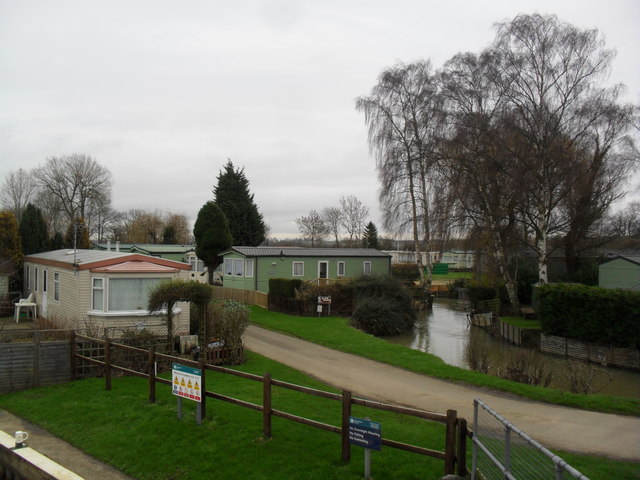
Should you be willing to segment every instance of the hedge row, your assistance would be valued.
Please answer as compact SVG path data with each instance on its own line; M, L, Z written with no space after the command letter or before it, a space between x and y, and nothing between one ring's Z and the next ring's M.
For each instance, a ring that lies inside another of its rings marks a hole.
M539 291L540 298L539 313L542 328L545 333L605 345L635 348L640 348L640 292L606 289L578 284L553 284L540 286Z
M296 294L296 290L300 290L303 284L302 280L298 279L275 278L271 278L269 281L269 291L271 294L285 297L290 298L295 298Z

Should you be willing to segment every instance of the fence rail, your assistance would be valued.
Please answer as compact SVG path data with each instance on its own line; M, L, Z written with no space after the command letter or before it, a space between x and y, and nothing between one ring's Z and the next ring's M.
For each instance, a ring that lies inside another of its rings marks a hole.
M231 403L238 406L262 412L263 416L263 437L272 438L272 417L274 416L312 427L339 434L341 438L341 453L343 462L350 462L351 448L348 436L351 410L354 405L411 416L445 425L444 451L438 451L385 438L381 440L382 445L442 460L444 460L444 475L456 473L463 476L466 474L466 452L467 424L465 419L458 418L455 410L448 410L446 415L398 406L365 399L353 398L351 392L345 390L340 394L320 390L273 379L269 373L262 376L238 371L221 366L206 364L203 359L198 362L155 352L154 348L147 350L128 346L105 340L75 334L71 340L72 370L80 367L79 362L100 366L105 378L105 389L111 389L113 370L127 374L147 378L149 386L148 400L152 403L156 400L156 384L172 385L171 380L156 376L155 366L158 361L165 365L175 362L200 368L205 375L207 370L236 376L248 380L262 383L262 405L231 397L207 390L203 375L202 417L206 416L206 401L207 397ZM275 386L339 402L341 406L341 425L337 426L306 418L274 408L272 404L272 391ZM117 365L113 361L120 356L113 354L120 350L136 354L146 358L146 371L140 371ZM79 346L88 343L100 345L104 351L100 358L95 358L79 353Z

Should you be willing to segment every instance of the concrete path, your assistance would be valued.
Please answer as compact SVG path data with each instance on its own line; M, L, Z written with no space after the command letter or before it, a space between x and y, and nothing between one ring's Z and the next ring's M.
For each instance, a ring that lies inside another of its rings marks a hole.
M473 399L479 398L520 429L549 448L626 460L640 461L640 418L586 411L541 403L476 387L470 387L425 376L353 355L340 352L292 337L251 325L244 334L245 345L250 350L306 373L337 388L350 390L359 396L445 414L447 409L454 409L471 424L473 420Z
M110 466L97 460L65 441L50 434L45 430L30 423L4 410L0 410L0 430L12 435L19 430L28 432L29 436L26 445L87 480L133 480L132 477L127 476Z

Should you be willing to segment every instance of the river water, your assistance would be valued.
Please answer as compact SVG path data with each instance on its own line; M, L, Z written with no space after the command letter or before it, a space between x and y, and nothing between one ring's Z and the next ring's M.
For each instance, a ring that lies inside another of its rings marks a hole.
M515 352L521 352L525 349L510 344L489 334L482 328L468 325L466 314L470 310L467 302L450 299L435 299L432 311L422 311L418 313L418 320L412 332L402 335L385 338L391 342L404 345L416 350L427 352L438 356L447 364L466 369L470 369L465 359L465 352L471 342L487 353L492 369L504 366L507 358ZM640 398L640 373L616 368L609 368L598 365L588 364L588 370L594 367L592 386L595 390L601 389L599 393L621 396ZM534 352L538 358L543 359L548 370L552 371L553 379L549 387L565 390L569 390L567 376L569 361L561 357Z

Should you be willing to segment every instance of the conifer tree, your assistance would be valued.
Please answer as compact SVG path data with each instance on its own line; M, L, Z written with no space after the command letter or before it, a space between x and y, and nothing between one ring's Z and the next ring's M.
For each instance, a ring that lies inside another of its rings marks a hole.
M363 237L363 247L369 248L378 249L379 247L378 235L376 226L371 221L366 225Z
M244 174L244 169L236 169L229 159L224 168L217 177L218 182L213 191L216 203L224 213L228 222L234 245L243 246L257 246L263 243L266 237L266 226L254 200L254 195L249 192L249 182Z
M26 207L22 215L19 226L19 231L21 239L23 254L28 255L42 252L47 250L49 246L49 241L47 224L44 220L40 209L29 203Z
M21 264L23 257L18 225L15 215L11 210L0 211L0 257L11 259L15 266L19 266Z
M213 284L213 272L220 265L222 261L221 253L231 247L233 243L232 238L227 220L220 207L214 201L207 201L199 211L195 224L193 232L196 245L196 254L200 260L202 260L208 270L208 280L209 284Z

